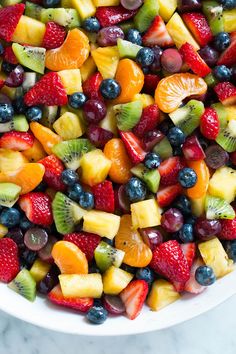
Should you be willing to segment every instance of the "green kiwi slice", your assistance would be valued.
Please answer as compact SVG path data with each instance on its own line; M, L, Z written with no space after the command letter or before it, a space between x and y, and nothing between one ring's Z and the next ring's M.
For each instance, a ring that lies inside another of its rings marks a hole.
M140 101L135 101L124 104L119 104L114 106L113 108L117 122L117 126L119 130L126 131L131 130L138 122L139 121L142 114L142 102Z
M32 18L37 19L35 20L40 20L41 16L41 12L43 8L43 7L40 6L31 2L26 1L25 8L25 15Z
M234 219L235 217L235 212L233 208L228 202L221 198L217 197L209 196L209 194L206 198L205 205L206 217L211 220L216 219Z
M0 205L3 206L8 207L12 207L15 203L18 200L21 189L21 187L15 184L11 183L7 183L3 182L4 183L0 183Z
M228 115L226 110L222 103L218 102L219 103L215 103L210 106L215 109L220 122L220 126L221 128L225 128L227 125L227 121Z
M117 45L120 57L123 58L128 58L135 59L138 52L142 47L136 44L130 42L126 40L120 39L120 37L117 41Z
M27 299L32 302L35 300L36 296L36 283L34 279L30 273L27 269L23 268L13 280L8 285L9 288L21 295Z
M230 153L235 151L236 149L236 122L235 120L231 120L225 128L221 129L216 139L216 142L225 150Z
M142 6L138 11L134 18L134 23L136 28L141 32L142 32L146 31L151 24L155 17L158 15L159 11L159 5L157 0L145 0L143 5Z
M154 152L159 155L164 160L172 156L173 156L173 149L169 141L165 136L161 141L154 146L153 151Z
M95 250L94 254L96 263L101 272L103 272L107 270L110 266L120 267L122 263L125 254L124 252L113 247L103 241L101 241Z
M158 169L149 170L142 164L138 164L131 169L131 171L134 175L143 180L146 184L148 188L152 193L156 193L158 190L160 182L160 175Z
M63 8L49 8L47 9L42 9L40 18L41 22L46 23L50 21L53 21L57 23L62 26L65 26L69 28L73 28L78 27L81 25L81 20L80 22L79 16L76 10L71 8L67 9Z
M215 35L220 32L223 32L224 30L223 13L223 8L221 4L219 2L215 1L203 1L203 5L202 9L204 14L207 18L209 25L213 34L214 35Z
M25 116L23 115L15 115L12 120L8 122L0 124L0 133L8 132L13 130L21 132L27 132L29 128L29 125Z
M117 25L123 30L123 31L126 35L129 30L134 28L135 26L133 21L132 20L128 20L128 21L123 22Z
M17 43L13 43L12 47L13 51L19 62L19 63L28 68L38 73L43 74L44 74L45 64L45 59L46 49L44 48L38 47L24 46Z

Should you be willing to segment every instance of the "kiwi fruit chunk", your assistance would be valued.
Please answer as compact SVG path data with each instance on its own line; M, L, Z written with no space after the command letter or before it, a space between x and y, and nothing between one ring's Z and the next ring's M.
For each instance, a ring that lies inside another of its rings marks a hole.
M156 193L158 190L160 182L160 175L158 169L149 170L142 164L138 164L131 169L131 172L137 177L144 181L147 186L147 187L152 193Z
M55 8L50 8L46 9L42 9L40 18L41 22L46 23L50 21L53 21L62 26L67 26L65 27L72 28L79 27L81 24L78 13L75 9Z
M26 298L28 300L32 302L35 300L36 296L36 283L34 279L30 273L27 269L23 268L13 280L8 285L9 288Z
M25 5L25 15L29 17L33 18L37 20L40 20L41 16L41 12L43 8L43 7L40 6L31 2L29 2L27 1Z
M135 26L133 21L132 20L128 20L128 21L123 22L117 25L122 29L122 30L126 35L129 30L134 28Z
M149 27L152 22L159 12L159 5L157 0L145 0L143 5L142 6L138 11L134 18L134 23L136 28L141 32L145 32Z
M3 206L8 207L12 207L18 199L21 189L21 187L15 184L11 183L0 183L0 205Z
M204 80L209 87L214 87L218 82L218 81L214 76L212 73L209 73L208 75L204 77Z
M223 8L221 4L219 2L215 1L203 1L202 4L202 9L204 14L207 18L208 22L209 25L213 34L214 35L215 35L220 32L223 32L224 30L223 12Z
M154 152L159 155L164 160L172 156L173 156L173 149L169 141L165 136L159 143L154 146L153 151Z
M107 243L103 241L101 241L95 250L94 256L95 256L96 265L97 265L101 272L105 272L110 266L120 267L122 263L125 253L122 251L115 248L111 246Z
M43 125L52 129L52 126L56 119L58 114L58 106L44 106L43 111L43 117L41 121Z
M13 43L12 47L13 51L19 62L19 63L28 68L38 73L43 74L44 74L45 65L45 61L46 49L44 48L38 47L24 46L17 43Z
M113 108L117 122L117 126L119 130L123 131L127 131L132 129L138 122L139 121L142 114L142 110L143 106L141 101L133 101L135 102L131 102L124 104L119 104L114 106Z
M235 212L233 208L228 202L221 198L208 195L206 198L205 203L205 210L207 219L213 220L214 219L234 219L235 217Z
M236 120L231 120L225 128L221 129L216 139L216 142L225 150L230 153L235 151L236 149Z
M84 209L80 208L78 204L73 201L61 192L57 192L54 199L52 203L52 207L53 215L57 231L62 234L65 234L73 232L74 230L75 225L78 224L86 212Z
M21 132L27 132L29 128L29 125L27 120L25 116L23 115L15 115L11 121L5 123L1 123L0 126L0 133L8 132L13 130Z
M82 155L90 151L94 148L93 146L88 139L71 139L73 140L64 141L57 144L53 146L52 150L55 155L60 159L61 159L66 166L66 167L70 169L77 170L80 166L80 159Z
M121 58L128 58L135 59L138 52L142 47L138 45L125 40L119 38L117 41L117 45L120 57Z
M219 103L215 103L211 105L212 109L213 107L217 113L217 115L219 119L220 123L220 127L223 128L225 128L227 125L227 121L228 115L226 110L222 103L218 102Z
M0 6L5 7L7 6L11 6L17 4L21 2L21 0L0 0Z

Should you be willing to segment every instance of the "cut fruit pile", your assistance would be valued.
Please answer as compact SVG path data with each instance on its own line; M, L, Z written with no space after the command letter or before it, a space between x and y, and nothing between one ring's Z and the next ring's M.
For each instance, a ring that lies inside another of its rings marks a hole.
M236 259L236 1L118 0L40 0L21 3L17 0L2 0L0 8L0 280L29 301L35 301L37 291L53 304L84 313L88 321L95 324L102 324L110 314L125 315L133 321L140 313L145 303L152 311L158 311L179 299L184 292L199 294L221 277L231 272Z

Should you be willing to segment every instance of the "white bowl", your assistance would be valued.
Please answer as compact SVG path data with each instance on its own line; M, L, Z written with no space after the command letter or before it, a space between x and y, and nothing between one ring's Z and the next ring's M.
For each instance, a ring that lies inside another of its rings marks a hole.
M45 328L66 333L82 335L99 336L128 335L148 332L163 329L177 324L190 319L211 309L229 298L236 293L236 270L234 272L219 280L200 295L195 296L189 295L184 295L180 300L158 312L152 312L146 307L135 321L131 321L122 316L109 318L103 325L98 326L89 324L83 316L74 312L58 307L52 305L43 298L39 297L33 304L11 290L4 284L0 284L0 309L11 315L28 322Z

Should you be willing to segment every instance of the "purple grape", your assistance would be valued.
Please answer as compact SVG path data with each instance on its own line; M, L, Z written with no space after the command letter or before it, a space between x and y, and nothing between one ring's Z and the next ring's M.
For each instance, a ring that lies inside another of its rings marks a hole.
M181 12L196 11L200 10L202 5L200 0L179 0L178 3L178 10Z
M87 132L89 140L97 147L102 148L109 140L113 138L114 134L112 132L95 125L90 125Z
M11 101L9 97L4 94L0 93L0 105L2 103L7 104L11 104Z
M38 251L38 255L41 260L46 262L49 263L53 263L54 261L52 257L51 253L53 246L58 240L54 236L50 235L47 243L42 249Z
M14 68L6 79L5 81L5 85L9 87L18 87L23 83L24 77L24 69L19 65Z
M164 134L159 130L155 129L151 131L146 133L143 138L142 141L144 148L147 151L151 151L157 143L158 143L164 138Z
M85 117L88 123L93 124L99 123L106 115L106 108L105 104L101 101L100 100L90 99L85 103L83 108L84 108Z
M153 63L149 67L152 73L158 73L161 69L161 56L163 52L161 48L158 46L156 46L152 48L153 54L154 52L154 59Z
M53 265L49 272L47 274L44 278L44 279L39 282L37 286L38 291L42 294L48 294L58 283L58 276L60 273L59 268L58 270L57 266Z
M199 53L202 58L210 67L214 67L216 64L219 57L219 53L214 49L211 47L207 45L199 50Z
M43 229L36 227L32 228L29 228L26 232L24 236L24 242L27 248L33 251L38 251L40 250L47 244L48 240L48 236L47 232Z
M196 235L200 240L204 240L205 241L210 239L220 234L221 230L221 224L219 220L210 220L203 218L199 218L196 222L194 226L194 230Z
M97 38L98 45L102 47L113 46L115 46L117 43L117 39L119 38L124 39L124 33L120 27L116 26L108 26L110 27L105 27L101 29L98 33Z
M223 166L228 162L229 158L229 154L222 148L218 145L214 144L214 145L209 146L205 151L206 156L205 161L208 166L213 169L217 169Z
M140 232L142 236L145 243L149 246L151 250L153 250L159 245L163 242L163 236L161 232L157 229L153 228L143 228L145 229L141 229Z
M117 208L121 210L122 212L126 213L130 213L130 202L125 191L125 187L124 185L120 185L118 189L116 195L116 200Z
M175 73L179 72L182 66L183 62L182 58L180 54L177 49L170 48L165 50L164 50L162 55L161 58L161 64L164 70L171 73Z
M125 311L125 307L119 296L105 295L104 294L103 302L104 306L108 312L114 315L120 315L124 313Z
M178 231L182 228L184 220L183 217L182 213L177 209L175 208L171 208L165 212L162 216L161 220L161 224L164 230L165 230L168 232L173 233Z
M143 3L143 0L122 0L120 1L122 6L126 9L131 10L135 10L139 8Z

